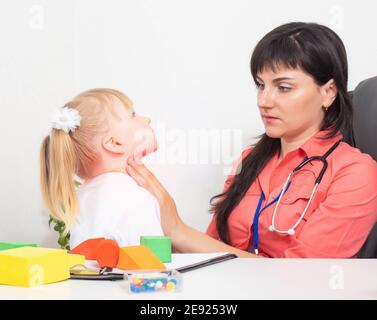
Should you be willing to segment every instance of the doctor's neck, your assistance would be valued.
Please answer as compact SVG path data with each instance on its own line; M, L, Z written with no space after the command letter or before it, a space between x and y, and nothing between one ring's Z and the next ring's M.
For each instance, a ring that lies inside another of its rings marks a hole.
M314 135L320 131L317 127L316 129L308 130L298 135L291 137L282 137L280 138L281 144L281 148L279 156L279 160L280 160L284 159L287 154L299 148Z

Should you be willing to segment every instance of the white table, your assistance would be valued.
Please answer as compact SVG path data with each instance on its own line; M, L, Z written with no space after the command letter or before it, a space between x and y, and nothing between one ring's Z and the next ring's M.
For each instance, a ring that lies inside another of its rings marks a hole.
M223 299L366 299L377 299L377 259L234 259L222 263L202 268L182 274L183 278L183 284L182 291L178 293L155 293L129 294L125 288L125 281L103 281L69 280L62 282L38 287L28 288L15 287L0 285L0 299L169 299L208 299L212 300ZM167 265L171 267L178 267L210 258L220 254L173 254L173 262Z

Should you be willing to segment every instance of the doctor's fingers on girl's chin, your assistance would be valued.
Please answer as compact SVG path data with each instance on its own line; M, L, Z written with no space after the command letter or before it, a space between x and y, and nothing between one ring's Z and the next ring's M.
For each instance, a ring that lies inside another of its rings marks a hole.
M126 168L127 173L133 178L138 185L146 189L151 192L150 188L149 190L149 185L140 173L136 170L130 165L127 165Z
M148 168L142 163L138 165L131 157L128 161L128 165L126 169L130 176L133 177L136 182L141 186L153 194L157 199L160 203L163 202L169 201L170 195L166 189Z
M127 160L128 167L129 165L136 173L142 177L147 180L152 180L150 179L154 176L153 175L145 166L140 160L136 160L131 157Z
M126 169L130 176L141 186L149 191L156 196L160 196L164 189L156 177L152 173L149 169L147 169L143 163L138 164L131 157L128 161L128 165Z
M149 169L145 166L143 162L138 162L131 158L129 158L127 162L128 164L144 178L149 181L158 184L160 184L159 181Z

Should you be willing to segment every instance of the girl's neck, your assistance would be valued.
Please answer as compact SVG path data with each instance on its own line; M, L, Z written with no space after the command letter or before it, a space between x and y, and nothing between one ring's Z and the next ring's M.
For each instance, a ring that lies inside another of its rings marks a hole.
M97 164L92 166L88 171L89 175L88 179L91 179L95 177L105 173L116 172L127 174L126 169L126 165L122 163L126 163L126 161L122 160L120 161L110 161L98 163Z

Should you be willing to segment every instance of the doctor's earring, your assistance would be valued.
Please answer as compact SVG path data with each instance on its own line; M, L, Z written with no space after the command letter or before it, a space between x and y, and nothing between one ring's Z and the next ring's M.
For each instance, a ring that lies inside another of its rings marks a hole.
M323 110L326 112L327 111L329 107L322 106Z

